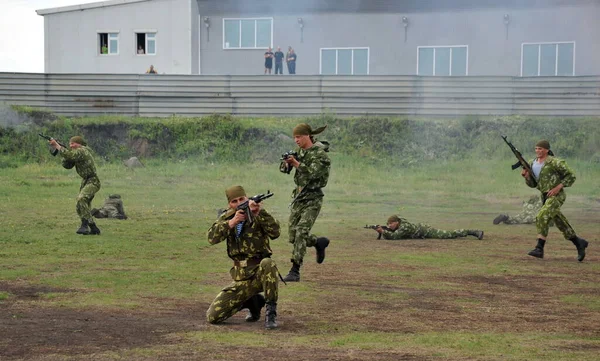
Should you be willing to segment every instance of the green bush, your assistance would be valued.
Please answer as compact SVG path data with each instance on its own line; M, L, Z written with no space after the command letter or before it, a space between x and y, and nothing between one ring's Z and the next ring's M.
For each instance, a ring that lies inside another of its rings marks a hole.
M81 118L60 117L24 107L17 110L29 117L38 117L17 128L0 128L0 154L10 157L11 162L3 161L0 167L26 161L45 162L51 158L43 139L36 135L42 132L66 143L71 135L82 134L99 158L109 162L127 159L132 156L172 160L192 159L207 162L276 162L282 153L295 147L290 132L297 123L306 122L314 128L327 124L329 128L315 138L331 142L331 150L371 162L404 165L443 159L512 157L499 135L505 135L527 158L532 157L534 144L541 138L549 139L554 152L561 157L575 158L597 162L600 146L600 119L550 119L516 116L492 118L467 117L463 119L411 119L404 117L337 117L331 114L305 118L248 118L217 114L201 117L187 117L151 118L112 116Z

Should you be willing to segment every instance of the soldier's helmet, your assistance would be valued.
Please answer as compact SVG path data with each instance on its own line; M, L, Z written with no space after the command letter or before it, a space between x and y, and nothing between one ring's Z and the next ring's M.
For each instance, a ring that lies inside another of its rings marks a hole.
M112 194L108 196L110 197L108 198L113 199L119 199L122 197L118 194Z

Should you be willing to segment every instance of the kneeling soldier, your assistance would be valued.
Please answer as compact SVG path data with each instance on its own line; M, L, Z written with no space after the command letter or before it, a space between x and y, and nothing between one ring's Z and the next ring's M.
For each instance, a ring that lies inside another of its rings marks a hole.
M230 271L233 281L218 294L207 311L207 321L212 324L217 324L225 320L244 308L250 311L245 321L252 322L259 320L262 307L266 304L265 325L267 329L277 328L276 317L278 294L278 271L275 263L270 257L272 253L269 241L278 238L280 234L280 226L278 221L265 210L261 208L261 203L249 202L249 208L252 213L252 223L247 222L247 218L243 210L236 210L237 206L248 200L244 189L240 186L232 186L225 191L230 209L222 213L208 231L208 240L210 244L216 244L226 240L228 256L233 260L233 266ZM263 297L259 292L265 292Z

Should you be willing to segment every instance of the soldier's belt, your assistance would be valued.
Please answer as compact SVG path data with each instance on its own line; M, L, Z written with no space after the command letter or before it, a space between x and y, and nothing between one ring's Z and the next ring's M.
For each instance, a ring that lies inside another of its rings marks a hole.
M237 261L239 260L234 260L234 266L237 267L249 267L257 265L262 261L262 258L252 258L250 259L245 260Z

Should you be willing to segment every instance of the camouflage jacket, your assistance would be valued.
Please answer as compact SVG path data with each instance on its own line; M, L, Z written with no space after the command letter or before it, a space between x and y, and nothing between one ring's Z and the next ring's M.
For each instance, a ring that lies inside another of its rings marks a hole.
M402 218L399 227L399 228L393 231L384 230L382 234L383 238L388 240L409 239L416 239L423 238L424 229L428 226L420 224L415 224L408 222L406 219Z
M280 225L278 221L265 210L263 208L255 218L251 225L244 223L240 235L236 237L236 228L230 228L228 222L234 215L227 216L227 212L224 212L213 224L208 231L208 242L213 245L225 241L227 242L227 252L229 257L235 261L242 261L254 258L262 258L269 257L273 254L270 245L270 239L277 239L280 234ZM230 272L233 279L237 281L244 280L251 278L256 272L258 265L244 267L233 267Z
M93 177L97 177L95 163L90 149L85 146L75 149L71 149L61 148L60 154L62 158L62 163L63 167L70 169L75 165L76 171L81 178L85 180Z
M550 156L548 156L545 161L541 169L539 177L537 180L537 188L533 185L530 177L525 179L527 185L532 188L536 188L541 192L545 194L553 188L562 183L564 187L570 187L575 182L576 178L574 173L566 163L564 160ZM563 188L556 197L566 197ZM535 159L530 162L530 166L532 166ZM530 176L534 178L534 175Z
M321 189L327 185L330 171L330 166L331 162L325 151L317 145L313 145L312 147L305 150L300 148L296 149L298 156L299 165L295 172L294 179L296 186L292 193L292 197L299 195L296 199L297 201L317 199L323 197L323 193Z

